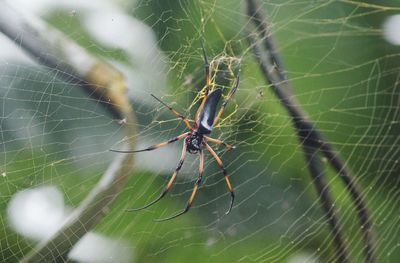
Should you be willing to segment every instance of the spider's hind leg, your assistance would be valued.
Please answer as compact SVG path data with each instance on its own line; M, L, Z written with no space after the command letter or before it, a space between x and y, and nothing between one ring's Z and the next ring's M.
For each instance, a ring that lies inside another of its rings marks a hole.
M195 115L195 117L194 122L195 120L195 126L200 112L203 107L206 100L207 99L210 88L211 81L210 76L210 68L208 60L204 47L202 40L201 42L201 46L203 55L204 63L205 84L205 93L201 103Z
M226 98L222 104L220 109L214 121L213 126L215 126L225 109L226 106L231 99L235 93L238 87L239 82L240 78L240 70L233 86L228 94Z
M200 42L203 55L204 63L205 79L205 85L208 87L211 81L210 80L210 68L206 52L205 51L204 44L203 46L203 41Z
M193 130L193 129L190 124L188 120L185 116L182 115L173 108L154 95L152 94L150 95L163 105L167 108L183 121L189 130Z

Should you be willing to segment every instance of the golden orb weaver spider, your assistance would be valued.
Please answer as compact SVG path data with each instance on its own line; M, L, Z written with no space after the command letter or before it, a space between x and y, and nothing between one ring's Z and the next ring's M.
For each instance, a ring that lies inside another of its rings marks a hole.
M235 195L229 179L228 174L220 158L207 142L210 142L225 146L229 150L235 147L222 141L208 136L220 118L227 104L233 96L238 87L239 81L240 68L233 86L223 102L217 116L216 113L217 107L222 95L222 91L220 88L216 89L209 94L211 86L210 72L210 68L206 53L203 44L201 43L204 61L205 75L205 95L196 113L194 123L192 128L188 119L179 113L173 108L152 94L150 95L167 108L182 120L190 131L184 133L161 143L153 145L144 149L132 151L109 150L120 153L134 153L146 151L151 151L185 138L180 159L168 183L162 192L156 199L140 208L129 209L126 211L138 211L147 208L161 200L167 193L171 187L184 163L186 152L193 154L199 153L199 174L190 197L187 202L186 207L181 211L169 217L155 220L156 221L165 221L175 218L188 212L191 207L199 187L202 181L204 161L204 148L213 156L222 172L231 195L231 200L229 208L226 214L229 214L233 206Z

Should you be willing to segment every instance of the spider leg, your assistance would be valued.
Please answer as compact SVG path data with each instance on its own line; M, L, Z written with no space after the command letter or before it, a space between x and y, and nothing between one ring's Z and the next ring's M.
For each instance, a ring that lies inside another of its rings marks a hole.
M174 172L173 173L166 187L156 199L142 207L124 210L128 212L135 211L143 210L143 209L147 208L156 203L164 197L168 192L172 185L178 174L181 169L184 162L186 151L186 147L187 147L186 143L184 143L181 155L181 157Z
M228 174L226 170L223 165L222 161L211 147L206 143L205 144L205 145L207 149L212 155L216 160L220 169L222 170L225 180L231 194L231 201L230 206L226 214L229 214L233 206L235 195L229 179L228 176Z
M151 151L162 147L172 143L183 138L187 137L190 133L191 132L186 132L188 133L185 133L170 139L167 141L157 144L150 146L144 149L139 150L127 151L116 150L110 149L110 151L120 153L134 153L146 151Z
M231 89L226 98L222 104L222 105L219 112L218 113L214 121L213 126L215 126L221 116L224 111L227 104L231 99L236 91L237 90L240 78L240 70L238 74L238 75L235 81L234 85Z
M188 128L191 130L193 130L193 129L190 124L186 117L182 115L173 108L164 102L160 99L155 96L156 95L151 94L152 97L156 99L156 100L162 104L171 111L183 121L187 127Z
M220 145L222 144L223 145L229 150L233 149L236 147L230 144L225 143L224 141L212 138L204 135L204 138L206 138L206 140Z
M207 56L204 48L203 41L201 41L201 45L204 61L205 78L205 82L206 86L209 86L210 82L210 77L209 64Z
M170 220L180 216L188 212L192 205L193 201L195 197L199 187L202 181L203 174L204 168L203 170L204 164L204 154L202 148L200 151L199 171L199 175L196 181L191 195L189 199L185 208L181 211L171 216L166 218L157 219L153 220L158 222Z
M203 54L204 62L205 80L205 94L203 99L195 115L195 126L199 114L204 105L205 102L207 98L210 87L211 80L210 79L210 75L209 64L207 56L203 45L203 43L201 40L201 46Z

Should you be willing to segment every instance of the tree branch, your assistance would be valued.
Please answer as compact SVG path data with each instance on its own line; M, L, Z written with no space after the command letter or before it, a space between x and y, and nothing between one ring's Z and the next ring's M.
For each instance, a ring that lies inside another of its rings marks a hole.
M37 62L47 67L52 71L57 70L57 75L72 84L83 89L91 96L101 101L114 116L126 120L125 131L127 137L131 138L125 146L126 150L134 150L135 119L130 105L125 96L126 87L121 73L106 63L89 54L82 48L67 38L60 32L35 17L28 17L22 16L5 3L2 3L0 11L0 31L13 41ZM95 227L106 214L112 202L125 185L133 165L133 155L118 155L97 184L80 204L65 221L61 229L48 240L43 241L24 258L21 262L61 262L67 260L68 253L77 242L89 231Z
M23 16L5 2L1 4L0 13L0 32L5 35L30 56L33 60L46 67L51 71L57 70L57 76L82 89L91 97L98 100L107 107L114 117L121 118L121 113L130 109L127 104L122 101L126 99L120 94L124 94L126 88L124 82L122 74L103 61L102 61L90 54L84 49L68 38L61 32L50 26L43 21L36 17L25 15Z
M261 10L262 8L256 0L246 0L245 12L247 16L246 25L247 32L246 36L256 59L264 76L276 95L287 110L291 117L300 141L303 146L304 153L308 162L308 166L318 192L327 217L330 223L331 230L334 236L337 257L339 262L348 262L348 257L340 231L339 223L335 217L335 212L334 207L328 193L328 187L321 177L324 174L321 166L314 156L320 150L323 155L325 155L332 167L337 171L350 194L355 204L362 229L366 262L371 263L375 262L374 253L374 245L372 235L372 221L369 214L361 193L353 180L347 167L333 147L316 127L307 114L301 107L293 93L288 81L283 63L277 51L268 26L266 17Z

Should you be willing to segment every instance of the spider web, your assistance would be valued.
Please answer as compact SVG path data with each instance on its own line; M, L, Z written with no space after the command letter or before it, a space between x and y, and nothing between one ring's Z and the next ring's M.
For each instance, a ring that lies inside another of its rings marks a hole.
M198 174L198 156L188 154L182 170L168 195L156 205L140 212L125 213L125 209L144 205L156 198L167 182L179 159L182 141L155 151L138 154L134 172L102 222L74 248L69 257L79 262L288 262L333 262L335 258L332 236L306 165L301 147L292 126L292 121L263 78L245 39L245 17L238 1L152 1L120 2L98 1L94 4L65 1L20 1L13 3L21 10L40 16L91 52L113 64L125 74L129 89L128 94L138 120L137 149L169 139L186 131L184 124L149 95L154 94L192 120L198 107L204 82L204 65L200 43L202 39L211 65L214 86L222 89L226 97L241 67L239 88L211 135L237 147L230 151L216 145L212 145L223 161L237 196L232 212L226 216L230 195L222 175L211 155L206 154L204 179L190 212L172 221L157 223L151 220L168 216L184 208ZM307 113L346 161L366 199L374 225L377 262L395 262L400 258L399 217L399 84L399 47L384 40L384 21L389 17L400 13L400 8L395 1L378 2L328 1L286 1L263 1L263 7L273 26L272 30L296 96ZM4 37L0 36L1 45L7 52L0 52L1 135L0 190L1 217L0 256L1 262L14 262L26 255L39 241L51 236L74 207L78 206L96 183L116 155L107 150L120 148L125 139L122 130L124 123L114 118L94 99L89 98L75 85L57 77L58 70L40 67ZM327 179L352 262L363 262L362 238L356 212L349 196L335 172L326 165Z

